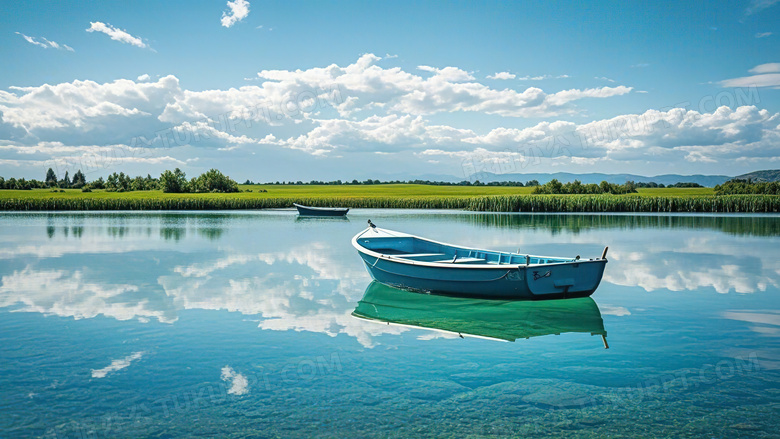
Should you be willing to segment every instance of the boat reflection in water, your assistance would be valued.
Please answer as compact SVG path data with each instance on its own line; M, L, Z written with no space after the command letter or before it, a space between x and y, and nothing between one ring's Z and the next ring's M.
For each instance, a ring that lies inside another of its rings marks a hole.
M469 336L507 341L553 334L571 333L589 333L593 335L601 335L604 347L608 348L603 320L596 302L591 297L560 300L534 301L516 301L488 300L432 295L401 290L373 281L368 287L352 315L358 318L372 321L454 333L462 337Z

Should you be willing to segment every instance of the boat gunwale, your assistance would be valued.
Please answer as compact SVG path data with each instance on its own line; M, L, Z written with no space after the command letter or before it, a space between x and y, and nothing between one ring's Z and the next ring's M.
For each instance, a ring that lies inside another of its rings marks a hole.
M388 255L374 251L365 247L357 242L366 233L375 229L371 227L369 227L356 235L352 239L352 245L361 253L384 260L409 265L422 266L440 268L467 268L471 269L500 270L543 267L552 266L581 264L582 263L597 263L608 262L607 258L581 259L573 261L538 264L497 264L493 265L464 263L460 264L455 264L451 262L439 262L417 261L400 257L396 255ZM401 232L394 231L389 229L375 228L385 232L398 233L400 237L409 237L419 239L433 243L460 249L482 252L507 253L493 250L473 248L446 243ZM529 257L542 258L561 258L549 256L529 255Z

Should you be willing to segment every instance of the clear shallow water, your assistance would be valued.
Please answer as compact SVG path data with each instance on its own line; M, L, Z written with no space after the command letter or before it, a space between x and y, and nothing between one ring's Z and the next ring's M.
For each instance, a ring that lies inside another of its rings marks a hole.
M297 220L293 212L0 214L0 437L695 437L775 437L780 401L780 216L527 215L351 210L348 220ZM464 245L555 255L599 256L604 245L611 246L604 282L593 296L611 349L604 350L600 336L576 332L538 336L510 343L359 319L351 316L371 282L349 240L370 217L377 225Z

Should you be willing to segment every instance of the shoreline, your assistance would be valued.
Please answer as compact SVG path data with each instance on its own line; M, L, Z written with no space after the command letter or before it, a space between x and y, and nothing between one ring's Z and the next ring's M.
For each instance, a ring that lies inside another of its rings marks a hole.
M132 192L118 194L112 193L108 196L93 196L89 193L67 194L69 196L9 197L0 192L0 211L138 211L186 211L199 210L208 211L288 208L294 203L318 207L381 208L404 209L450 209L481 212L606 213L610 212L643 213L780 213L780 196L773 195L602 195L528 195L437 196L433 195L338 197L328 196L294 197L242 197L229 194L163 194L154 198L133 196Z

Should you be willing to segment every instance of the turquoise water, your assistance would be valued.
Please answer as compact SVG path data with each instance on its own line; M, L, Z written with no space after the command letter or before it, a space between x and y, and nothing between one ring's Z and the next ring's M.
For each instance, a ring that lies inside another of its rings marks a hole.
M777 437L776 421L780 407L780 216L590 215L525 215L353 210L346 220L300 220L293 212L0 214L0 437L114 438L133 437L457 437L687 437L698 438ZM604 280L590 302L579 304L605 330L610 349L604 349L600 335L577 331L563 318L544 318L544 332L526 339L519 325L542 325L532 312L526 320L509 320L508 332L521 334L514 343L478 336L479 322L438 322L431 328L356 318L352 315L371 282L349 240L370 218L379 226L469 246L549 255L597 257L605 244L610 247Z

